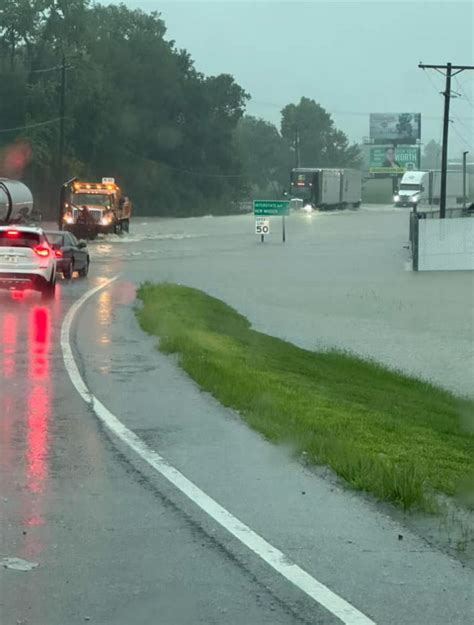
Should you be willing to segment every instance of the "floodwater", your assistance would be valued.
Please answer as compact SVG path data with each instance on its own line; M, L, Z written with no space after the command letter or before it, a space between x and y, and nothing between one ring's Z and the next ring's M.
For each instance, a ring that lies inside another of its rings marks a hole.
M347 350L443 386L459 394L471 395L474 370L473 338L474 334L474 274L470 272L413 273L408 245L408 210L381 206L374 206L360 210L307 215L295 214L286 219L287 241L281 242L281 218L271 218L271 232L263 244L254 232L254 215L176 219L135 218L130 234L123 237L111 236L93 243L91 249L94 262L122 259L135 280L167 280L200 288L225 301L247 316L256 329L281 337L309 349L337 348Z
M472 611L472 570L468 567L473 519L450 509L439 519L409 518L347 489L325 471L311 471L292 458L285 447L270 444L197 386L140 330L134 314L135 288L145 280L177 282L200 288L228 302L248 317L256 328L313 349L339 346L437 382L460 393L470 393L472 378L472 275L468 273L416 274L410 272L407 211L383 206L352 212L290 216L287 220L287 243L281 243L280 220L271 219L271 234L263 244L254 233L253 215L183 219L134 219L130 235L105 237L90 244L91 270L87 279L60 280L54 301L44 302L33 292L20 297L0 293L0 622L57 625L91 622L117 625L148 624L160 616L161 622L191 625L227 622L235 625L316 623L335 625L336 618L268 568L253 552L216 525L206 514L105 431L88 404L81 399L65 371L60 342L65 315L73 303L112 276L119 278L85 302L76 315L70 337L74 358L89 390L126 426L170 464L302 568L381 625L464 625Z

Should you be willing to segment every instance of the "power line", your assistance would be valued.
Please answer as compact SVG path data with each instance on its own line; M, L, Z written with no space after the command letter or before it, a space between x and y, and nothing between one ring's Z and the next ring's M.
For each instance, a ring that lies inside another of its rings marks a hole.
M56 65L58 66L54 66L46 68L33 69L29 70L25 70L26 73L31 74L36 74L45 73L62 70L62 65ZM66 70L73 69L74 69L74 65L67 65L65 68Z
M444 94L438 90L439 88L435 83L429 72L424 71L424 73L435 90L441 97ZM467 146L473 148L466 140L459 131L453 123L453 129L458 138ZM453 115L453 119L461 125L468 130L469 134L473 133L472 132L472 128L469 128L465 122L460 117ZM456 75L455 78L456 82L461 92L463 92L462 86L459 80ZM438 72L443 75L441 71Z
M327 112L331 115L342 115L355 116L366 117L370 115L373 111L370 112L366 111L335 110L329 110L328 108ZM282 109L289 103L283 104L275 102L251 99L250 104L254 104L264 106ZM423 119L434 120L440 120L443 118L440 116L428 115L423 114ZM438 88L430 77L431 82L438 94L440 94ZM466 117L464 121L473 121L474 117Z
M468 141L462 134L458 129L454 123L452 127L453 130L460 140L465 146L470 148L471 151L474 151L473 148L472 143L471 145Z
M437 85L429 72L424 71L424 75L425 75L437 94L440 96L442 96L442 91L440 91L440 87Z
M26 130L32 128L40 127L58 122L61 118L58 117L56 118L45 121L27 125L9 128L4 129L0 129L0 133L13 132L13 131Z
M42 68L28 71L30 72L28 73L43 73L60 70L62 69L62 65L57 65L59 66L55 66L47 68Z
M447 178L448 148L449 120L450 101L452 96L451 83L452 78L464 71L474 70L474 66L462 65L454 65L449 62L446 64L432 64L428 65L420 62L418 67L424 70L429 69L434 69L442 73L445 77L445 88L443 93L444 101L443 129L442 152L441 176L440 187L440 218L443 219L446 217L446 200Z
M153 159L149 159L153 162L156 163L176 172L195 176L199 177L214 178L244 178L247 176L244 174L223 174L200 172L193 171L176 167L160 161Z
M460 81L456 76L455 80L458 87L464 99L470 104L471 108L473 108L474 110L474 104L471 98L469 97L468 96L464 90L464 88Z
M455 115L453 115L454 121L458 122L463 128L467 134L468 136L472 136L474 128L470 127L457 116Z
M243 174L215 174L200 172L195 172L171 166L165 163L164 165L168 168L173 170L177 172L196 176L200 177L217 178L243 178L246 176Z
M472 132L472 128L469 127L463 119L467 119L452 114L453 120L451 121L457 122L467 130L470 135ZM452 127L455 133L462 143L468 147L473 148L466 139L458 129L453 122ZM439 91L439 86L435 82L431 76L430 73L425 71L424 73L438 95L443 96L443 92ZM465 95L461 84L456 75L455 77L456 83L460 90L464 95L467 100L469 101ZM444 75L441 71L437 72ZM439 142L440 144L442 139L441 137ZM439 153L437 159L439 161Z

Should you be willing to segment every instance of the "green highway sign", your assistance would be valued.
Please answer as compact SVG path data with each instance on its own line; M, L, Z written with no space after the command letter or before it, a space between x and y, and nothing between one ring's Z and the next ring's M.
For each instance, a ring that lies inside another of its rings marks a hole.
M284 216L289 215L289 201L267 200L253 200L254 215L267 216Z

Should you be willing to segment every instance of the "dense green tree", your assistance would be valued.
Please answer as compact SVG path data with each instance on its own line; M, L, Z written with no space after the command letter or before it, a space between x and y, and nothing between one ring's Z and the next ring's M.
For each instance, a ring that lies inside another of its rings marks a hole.
M334 125L329 114L313 101L303 98L298 105L288 105L283 111L281 133L270 123L249 117L242 119L249 96L230 75L206 76L197 71L188 52L177 48L166 36L166 27L159 14L128 9L124 4L106 6L83 0L0 0L0 173L23 178L31 187L43 213L52 217L56 209L60 184L58 158L61 75L61 63L66 62L65 134L64 177L76 176L99 179L103 176L114 176L134 200L137 212L152 214L196 214L204 212L227 212L251 191L276 195L287 185L289 169L295 164L294 137L298 129L302 164L328 166L354 165L359 152Z
M129 9L123 5L112 6L93 5L86 0L4 0L1 6L0 47L0 130L25 126L23 130L0 134L0 144L4 154L17 143L27 142L31 147L32 158L26 169L20 172L46 207L54 206L58 191L57 160L60 75L58 68L64 55L67 63L65 175L81 175L99 178L105 175L114 176L124 184L139 210L160 213L187 213L229 208L232 201L240 197L244 184L241 161L235 148L235 128L244 110L247 95L229 75L206 77L195 70L190 55L165 39L166 27L158 14Z
M279 196L283 188L288 187L289 173L293 157L288 146L274 125L264 120L247 115L242 118L237 127L236 137L246 177L250 185L251 190L258 194L267 193Z
M281 133L286 142L296 153L295 163L299 161L299 165L305 167L359 167L361 163L360 151L356 145L350 145L348 138L342 131L336 128L330 114L320 105L312 99L302 97L298 104L289 104L282 110Z

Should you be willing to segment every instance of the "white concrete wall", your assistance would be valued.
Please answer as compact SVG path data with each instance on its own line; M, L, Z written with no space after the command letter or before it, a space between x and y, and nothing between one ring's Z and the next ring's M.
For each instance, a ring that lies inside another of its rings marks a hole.
M474 270L474 218L449 218L445 219L419 219L418 258L418 271L451 270Z

